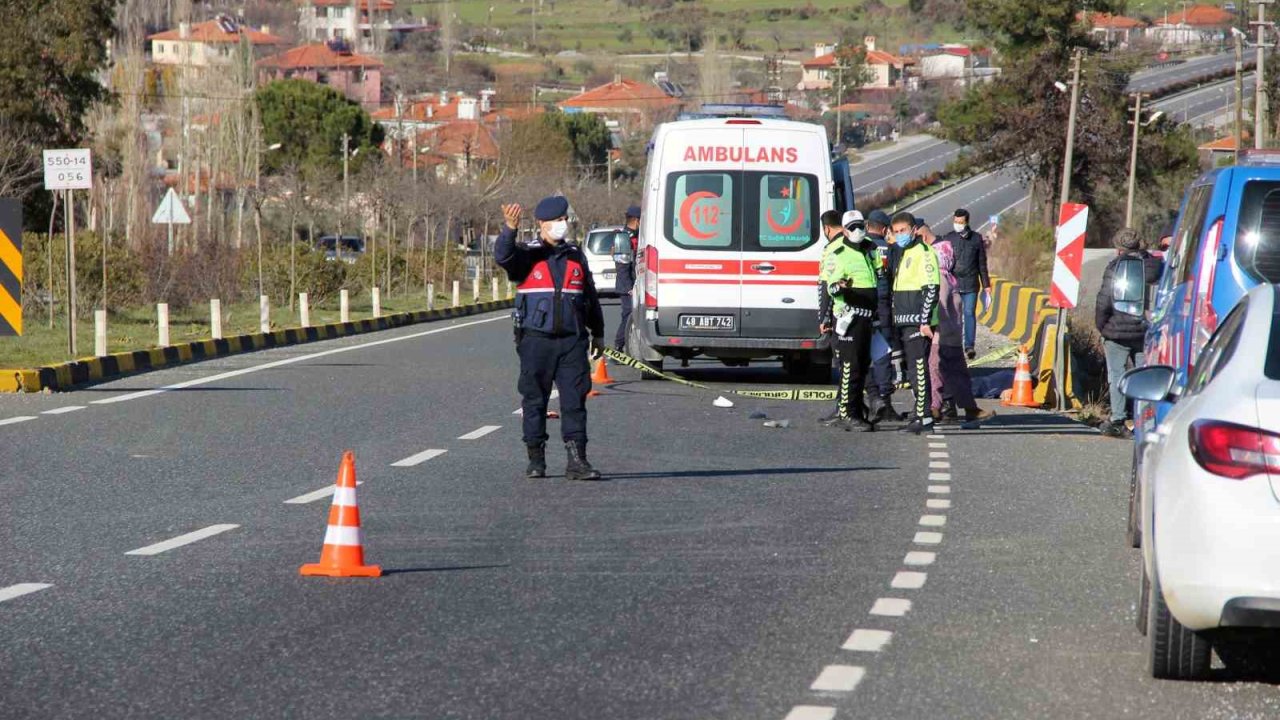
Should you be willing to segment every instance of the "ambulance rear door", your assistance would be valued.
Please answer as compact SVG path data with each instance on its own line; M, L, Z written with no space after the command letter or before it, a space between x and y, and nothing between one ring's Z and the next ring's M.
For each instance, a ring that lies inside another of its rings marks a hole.
M743 175L743 263L742 336L750 338L817 338L818 297L816 288L821 252L819 220L822 212L831 207L830 165L825 138L818 133L765 127L745 130L745 167Z
M664 142L661 241L658 245L658 332L664 336L716 337L739 337L742 329L741 299L742 235L742 130L735 127L696 127L671 131Z

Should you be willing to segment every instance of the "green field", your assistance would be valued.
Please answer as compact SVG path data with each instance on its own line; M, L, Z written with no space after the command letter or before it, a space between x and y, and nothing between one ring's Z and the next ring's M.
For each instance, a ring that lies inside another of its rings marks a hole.
M875 7L888 9L863 11L860 0L810 0L806 2L779 0L678 0L669 11L656 11L647 7L631 7L618 0L542 0L537 12L538 45L551 50L575 50L586 54L667 52L684 50L683 43L653 36L654 17L662 18L672 34L678 35L690 21L701 25L708 40L723 37L726 41L717 43L722 51L808 53L813 42L834 40L842 29L848 28L878 36L882 48L893 52L901 43L954 41L965 39L950 25L933 25L911 17L906 9L907 0L885 0ZM458 19L458 38L478 35L488 28L490 41L512 50L524 50L534 24L531 9L537 0L429 0L412 3L411 10L419 17L439 18L447 3ZM742 47L733 48L736 27Z

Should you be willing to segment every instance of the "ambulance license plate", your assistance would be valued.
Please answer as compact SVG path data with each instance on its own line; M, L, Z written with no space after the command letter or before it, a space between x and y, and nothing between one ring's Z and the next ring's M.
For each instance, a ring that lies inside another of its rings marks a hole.
M735 317L731 315L679 315L679 326L680 330L698 331L702 330L729 331L734 331Z

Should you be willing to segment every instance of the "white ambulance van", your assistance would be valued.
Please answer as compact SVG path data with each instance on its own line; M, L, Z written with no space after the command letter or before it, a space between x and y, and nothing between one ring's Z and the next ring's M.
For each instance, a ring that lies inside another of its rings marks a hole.
M828 381L832 354L827 340L819 335L817 279L822 248L820 214L831 209L843 211L852 201L847 163L841 158L834 168L825 130L821 125L762 117L721 117L664 123L655 130L645 177L631 329L628 333L628 354L660 368L665 357L685 361L701 355L716 358L730 366L746 366L750 361L780 358L792 376Z

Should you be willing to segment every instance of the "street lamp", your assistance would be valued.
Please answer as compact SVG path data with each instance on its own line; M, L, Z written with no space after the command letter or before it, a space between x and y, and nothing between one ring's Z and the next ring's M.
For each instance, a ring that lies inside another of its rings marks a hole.
M1131 152L1129 170L1125 224L1125 228L1131 228L1135 195L1136 171L1136 164L1139 135L1139 129L1151 126L1165 115L1163 111L1158 110L1150 115L1145 121L1141 121L1141 113L1142 101L1145 95L1141 93L1135 94L1134 117L1127 122L1133 126Z

